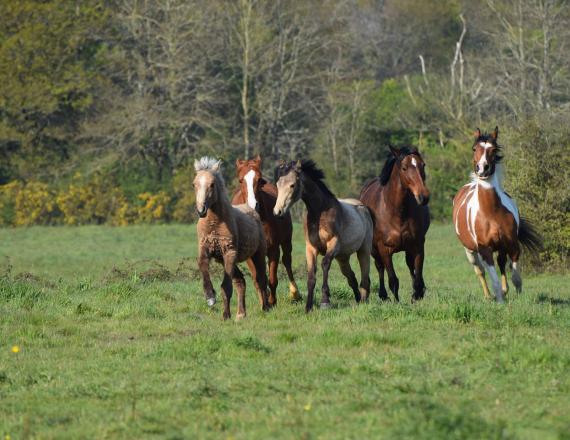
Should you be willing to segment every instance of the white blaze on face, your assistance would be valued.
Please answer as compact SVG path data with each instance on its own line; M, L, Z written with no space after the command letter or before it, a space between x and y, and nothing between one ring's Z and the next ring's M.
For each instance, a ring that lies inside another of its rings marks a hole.
M196 204L199 210L202 208L204 203L205 203L206 193L207 178L204 174L199 177L198 182L198 186L196 190Z
M253 186L253 181L255 176L255 172L254 170L250 170L244 177L247 187L247 203L250 208L255 209L257 204L257 203Z
M480 142L479 145L484 148L485 151L478 162L477 168L477 172L480 176L482 174L484 169L485 165L487 165L487 149L493 146L492 145L492 144L488 142Z
M412 156L411 161L412 166L417 167L417 162L415 158L413 157Z

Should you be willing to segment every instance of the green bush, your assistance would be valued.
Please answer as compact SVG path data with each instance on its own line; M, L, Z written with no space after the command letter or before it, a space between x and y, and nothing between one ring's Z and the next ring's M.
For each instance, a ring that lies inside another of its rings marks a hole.
M504 130L505 160L507 168L506 187L518 203L521 215L529 219L544 237L545 250L534 263L544 264L548 263L564 264L570 256L570 192L568 191L570 179L570 128L565 117L561 116L547 119L535 119L522 123L518 129Z

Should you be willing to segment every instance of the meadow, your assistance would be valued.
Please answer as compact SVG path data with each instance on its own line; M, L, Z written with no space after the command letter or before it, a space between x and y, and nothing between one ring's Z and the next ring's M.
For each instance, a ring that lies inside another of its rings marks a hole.
M523 269L524 289L520 296L512 288L505 306L485 301L475 275L449 225L434 224L427 236L425 275L428 290L424 301L410 305L411 283L401 255L396 258L402 303L380 303L376 295L377 275L372 276L374 291L369 304L357 305L335 262L331 274L332 309L305 314L303 304L288 301L285 271L280 267L279 305L266 314L260 311L249 277L247 294L248 318L238 322L221 320L221 300L212 311L205 305L196 260L195 225L132 226L38 227L0 230L0 435L5 439L36 438L223 438L227 439L280 438L310 439L323 438L473 438L570 439L570 293L567 274L533 274ZM305 296L304 241L296 224L293 262L297 279ZM220 286L220 268L213 264L214 284ZM231 312L235 317L236 303L234 295Z

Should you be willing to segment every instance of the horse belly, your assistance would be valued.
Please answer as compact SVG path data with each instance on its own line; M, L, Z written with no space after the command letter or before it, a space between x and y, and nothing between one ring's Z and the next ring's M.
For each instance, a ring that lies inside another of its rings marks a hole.
M340 240L341 244L340 255L350 255L358 251L362 246L363 242L367 237L372 238L372 222L365 218L365 214L369 216L368 211L362 213L357 210L361 208L366 209L363 205L357 205L344 202L341 206L344 204L343 208L344 212L343 221L343 229L340 233Z

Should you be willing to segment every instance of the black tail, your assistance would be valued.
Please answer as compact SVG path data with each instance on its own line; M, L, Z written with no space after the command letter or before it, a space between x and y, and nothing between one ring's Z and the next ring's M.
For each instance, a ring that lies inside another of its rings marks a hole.
M521 217L520 222L518 233L518 238L524 247L532 253L536 254L543 250L543 239L532 224L525 218Z

